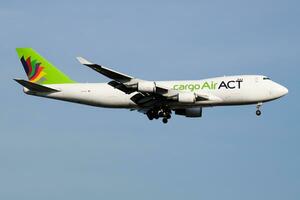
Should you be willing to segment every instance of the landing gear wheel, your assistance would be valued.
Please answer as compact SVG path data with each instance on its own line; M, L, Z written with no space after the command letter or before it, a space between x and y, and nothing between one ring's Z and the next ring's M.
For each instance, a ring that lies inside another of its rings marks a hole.
M168 123L168 119L167 118L163 118L163 120L162 120L164 124Z
M257 111L256 110L256 115L259 116L261 115L260 107L262 106L262 102L258 102L260 103L257 103L256 107Z
M153 113L149 112L148 111L147 116L149 120L153 120L154 116L153 117Z
M153 116L148 116L148 117L149 120L153 120L154 119Z
M257 110L256 113L257 116L260 116L261 115L261 111L259 110Z

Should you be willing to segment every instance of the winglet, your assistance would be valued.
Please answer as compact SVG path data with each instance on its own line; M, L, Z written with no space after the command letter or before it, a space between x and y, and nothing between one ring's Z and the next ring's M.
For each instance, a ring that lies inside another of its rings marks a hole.
M84 65L92 65L94 64L84 58L82 57L76 57L79 62Z

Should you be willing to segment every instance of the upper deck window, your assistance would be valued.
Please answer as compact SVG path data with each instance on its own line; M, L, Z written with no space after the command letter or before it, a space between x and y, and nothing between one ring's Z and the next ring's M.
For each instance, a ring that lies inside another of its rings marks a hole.
M270 78L266 77L264 77L263 80L270 80Z

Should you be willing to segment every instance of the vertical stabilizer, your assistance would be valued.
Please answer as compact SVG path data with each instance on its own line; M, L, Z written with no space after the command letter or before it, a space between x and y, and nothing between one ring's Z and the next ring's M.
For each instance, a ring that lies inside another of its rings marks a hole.
M31 48L17 48L16 50L18 54L20 60L22 64L27 75L29 81L34 83L41 84L56 84L69 83L73 83L75 82L62 72L59 70L52 64L40 55L34 50Z

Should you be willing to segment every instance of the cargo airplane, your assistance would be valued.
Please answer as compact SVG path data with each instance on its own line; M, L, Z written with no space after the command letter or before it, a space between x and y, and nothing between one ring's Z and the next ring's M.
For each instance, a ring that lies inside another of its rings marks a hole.
M78 61L82 64L109 78L111 82L103 83L78 83L71 79L31 48L16 48L18 55L27 75L28 80L18 79L14 79L25 88L22 89L26 94L71 102L99 107L114 108L123 108L138 111L147 115L150 120L162 118L163 123L167 123L170 118L172 113L188 117L202 117L202 108L218 106L249 105L251 104L256 105L256 115L260 117L261 113L260 108L264 102L268 102L280 98L288 93L288 89L265 76L257 75L243 75L212 78L201 80L171 81L151 81L140 79L118 72L106 67L91 62L81 57L77 57Z

